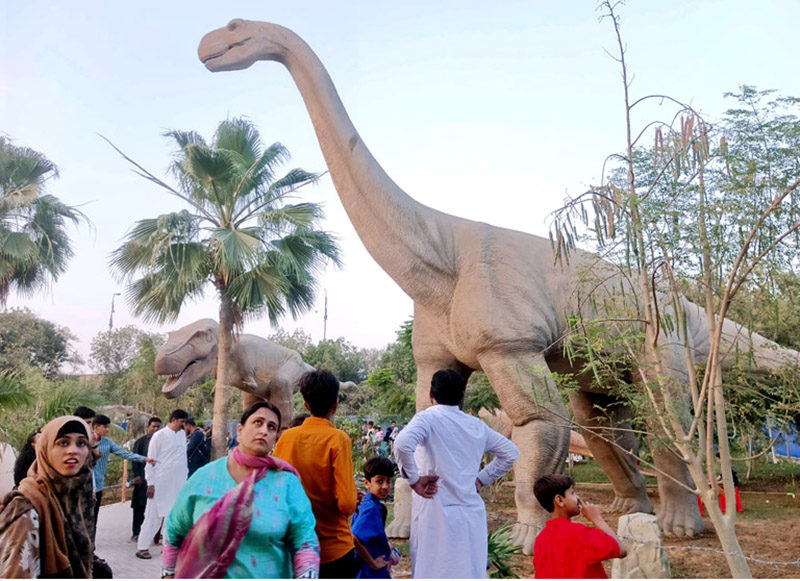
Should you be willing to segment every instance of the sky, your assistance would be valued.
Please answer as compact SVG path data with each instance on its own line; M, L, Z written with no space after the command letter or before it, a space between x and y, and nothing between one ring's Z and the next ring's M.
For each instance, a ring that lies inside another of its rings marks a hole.
M196 57L201 36L235 18L274 22L291 28L307 42L326 66L361 138L385 170L409 195L429 206L451 214L543 236L548 234L549 216L570 195L578 195L600 179L604 158L625 148L623 93L612 23L602 20L595 1L377 1L251 0L120 3L92 0L75 3L4 0L0 25L0 133L41 152L59 167L60 175L47 190L68 204L80 207L93 224L71 230L76 254L68 269L48 291L33 298L11 297L10 307L27 307L41 316L71 329L85 358L94 335L108 329L112 296L115 300L114 327L133 324L149 331L166 332L203 317L217 318L218 306L210 288L204 300L186 304L175 324L149 325L134 316L124 300L125 283L115 279L107 266L109 256L136 221L183 208L182 203L130 171L130 167L99 135L103 135L155 175L164 176L173 150L162 134L169 129L197 130L209 140L221 119L244 116L256 123L266 143L281 141L293 155L288 167L324 172L326 167L307 112L287 70L277 63L265 62L237 72L210 74ZM800 78L793 69L798 57L795 26L800 20L800 4L792 0L745 1L635 0L618 7L634 99L649 94L666 94L691 104L712 119L730 104L722 96L744 83L800 96ZM289 332L301 327L316 341L323 338L324 294L328 301L327 338L344 337L358 347L382 347L394 340L397 328L413 314L413 303L370 257L347 218L328 176L300 193L301 199L325 204L324 228L338 236L344 257L344 268L328 267L319 280L320 293L314 310L296 321L286 318L280 325ZM655 101L633 116L638 127L655 118L670 118L674 110ZM265 336L275 332L266 319L247 323L244 331Z

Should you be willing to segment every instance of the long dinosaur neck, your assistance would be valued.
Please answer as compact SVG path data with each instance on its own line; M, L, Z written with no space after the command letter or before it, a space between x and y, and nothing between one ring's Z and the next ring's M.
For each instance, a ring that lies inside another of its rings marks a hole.
M349 117L330 77L319 59L303 40L288 29L264 22L266 36L282 48L281 52L265 55L263 59L281 61L290 72L306 105L336 189L350 219L366 248L377 262L401 287L415 301L432 308L445 305L451 296L457 273L455 254L454 226L458 219L424 206L407 195L385 172L362 141Z

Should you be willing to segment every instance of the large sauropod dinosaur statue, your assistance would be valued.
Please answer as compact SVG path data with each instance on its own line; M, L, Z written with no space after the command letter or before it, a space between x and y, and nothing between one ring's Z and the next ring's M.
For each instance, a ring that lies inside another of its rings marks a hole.
M278 61L287 67L307 107L336 190L360 238L371 255L414 301L413 352L418 369L417 410L429 406L429 379L438 369L452 368L467 378L474 369L485 372L513 426L512 438L523 453L515 468L517 519L512 538L530 555L538 528L547 517L533 496L533 482L541 474L562 472L570 437L565 408L550 375L535 370L566 371L572 367L560 348L569 314L579 312L592 317L581 283L589 270L610 289L626 284L605 271L612 268L591 254L576 251L569 266L555 266L549 239L455 217L419 204L398 187L372 156L353 125L324 66L307 44L292 31L271 23L233 20L225 27L209 33L202 39L197 53L209 71L242 70L260 60ZM633 459L602 439L589 437L588 445L613 484L616 496L613 507L627 512L652 511L644 480ZM694 496L667 478L660 478L660 521L664 531L684 536L704 530ZM629 411L623 406L609 406L608 395L587 389L570 394L576 421L587 426L607 425L608 420L625 427ZM771 369L797 357L797 353L759 348L769 343L728 321L730 342L743 352L754 351L753 366ZM662 332L659 339L668 370L685 381L687 370L683 345ZM655 463L660 470L687 484L691 482L685 464L669 452L655 450ZM700 353L709 329L695 306L690 334ZM613 431L616 442L626 450L637 448L632 433ZM608 410L602 419L595 404L602 404ZM635 296L635 288L626 289L627 296Z
M275 404L281 412L283 427L287 426L293 415L293 395L298 390L297 381L305 373L315 369L306 363L297 352L255 335L241 334L235 338L231 348L231 385L243 391L243 406L247 407L254 402L263 399ZM178 397L208 373L217 369L219 325L214 319L202 319L169 333L168 341L156 352L155 373L167 377L161 392L169 399ZM355 386L351 381L339 385L344 388Z

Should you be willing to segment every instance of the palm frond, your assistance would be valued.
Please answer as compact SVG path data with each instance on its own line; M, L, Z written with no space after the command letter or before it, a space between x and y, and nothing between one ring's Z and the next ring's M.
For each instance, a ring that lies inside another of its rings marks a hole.
M259 220L263 227L272 231L282 228L288 226L308 228L324 215L322 208L319 204L309 203L298 203L300 204L288 205L277 208L268 209L259 214Z
M131 277L142 271L147 271L156 265L165 251L175 244L188 245L196 241L198 234L197 224L199 220L197 216L185 210L178 212L162 215L153 219L146 219L138 221L126 236L125 242L111 253L110 266L121 278Z
M7 411L15 409L33 403L33 397L30 392L15 374L4 372L0 372L0 409Z
M64 382L56 386L56 388L49 393L43 403L41 416L43 424L57 417L72 414L75 409L80 405L91 406L96 406L102 403L102 399L97 391L87 386L82 385L76 382Z
M15 232L6 230L0 239L0 251L8 259L21 263L30 262L37 256L38 252L37 246L28 234L23 232Z
M204 147L208 147L205 140L199 133L192 131L171 130L163 133L163 137L168 137L175 141L179 148L180 151L188 145L195 145ZM179 152L176 156L180 156Z
M253 123L243 118L234 118L221 122L216 131L213 144L214 149L227 150L238 153L244 165L248 167L253 165L261 156L261 141L259 132Z
M236 229L218 228L212 231L210 238L214 252L215 272L225 272L224 280L228 280L251 267L255 262L261 248L261 241L258 235L259 231L253 228Z
M147 274L130 284L125 294L127 303L132 306L135 315L140 316L147 322L161 324L175 321L184 302L196 298L201 298L204 294L203 287L208 280L189 281L160 272Z
M229 293L244 315L251 319L265 312L274 325L285 312L284 297L291 292L291 283L279 266L272 260L262 258L261 262L254 268L243 273L231 280L228 289Z

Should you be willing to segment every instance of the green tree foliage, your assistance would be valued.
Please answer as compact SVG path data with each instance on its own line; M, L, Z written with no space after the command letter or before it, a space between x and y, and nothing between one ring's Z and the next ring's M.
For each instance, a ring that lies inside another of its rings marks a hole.
M17 146L4 137L0 136L0 305L5 309L11 290L28 296L45 288L65 271L67 263L74 253L67 232L67 223L77 224L84 216L77 210L60 202L56 197L44 193L46 184L58 176L57 167L41 153L29 148Z
M393 343L388 345L379 363L380 368L389 368L398 384L416 386L417 372L416 364L414 360L412 343L413 319L409 319L403 323L397 333L397 340Z
M490 411L501 409L500 402L487 377L484 373L478 372L474 372L471 376L468 382L463 404L463 410L477 416L479 411L484 408Z
M377 408L381 412L383 417L388 416L398 416L404 418L410 418L415 413L415 386L413 385L399 383L392 370L388 368L383 368L370 374L366 381L367 387L372 388Z
M210 145L198 133L173 130L166 134L177 147L170 169L178 185L170 186L125 156L146 178L185 202L188 209L137 222L110 259L113 270L130 283L126 295L136 314L159 322L175 320L185 301L202 295L211 284L220 298L220 339L214 413L214 456L223 455L230 379L229 354L234 329L247 317L268 316L273 323L286 314L298 315L313 305L316 276L328 259L339 264L339 249L332 236L316 227L322 216L321 206L309 203L287 204L287 200L294 191L317 180L319 176L296 168L279 177L279 169L289 158L288 150L277 142L264 148L257 128L245 119L234 119L221 122Z
M0 405L0 442L8 443L19 452L29 434L53 419L60 416L70 414L80 405L84 405L95 408L105 404L104 398L94 387L76 378L62 378L52 381L44 377L37 368L29 368L17 378L18 384L16 388L18 394L16 405L10 406ZM5 388L0 380L0 393Z
M77 340L68 328L59 326L36 315L26 308L0 312L0 371L24 372L28 367L36 367L47 379L53 379L62 372L65 364L78 364L82 361L71 347L71 342Z
M163 342L163 338L159 335L151 335L131 325L101 332L92 339L89 362L93 369L103 375L101 387L112 401L124 402L124 394L118 393L120 381L131 367L136 357L146 348L153 346L157 349Z
M629 391L629 401L645 416L655 440L684 462L693 485L681 484L687 491L701 495L724 551L733 577L752 576L735 534L735 511L722 514L717 505L717 487L707 487L716 478L714 456L718 445L723 486L732 490L729 427L731 389L723 372L722 320L734 314L730 307L747 288L765 290L764 300L772 302L776 276L794 273L800 242L799 176L800 146L799 100L745 86L727 96L736 102L717 123L708 123L693 108L661 94L632 100L617 5L604 0L602 18L613 23L624 88L626 150L606 161L603 181L558 211L551 237L557 259L564 260L578 240L593 240L598 250L617 267L616 277L607 270L587 282L586 308L602 315L575 314L574 335L566 340L568 354L576 361L586 361L585 372L595 379L629 371L620 354L636 357L635 378L641 389ZM697 375L692 358L694 330L687 326L682 294L687 288L696 288L696 301L704 308L709 336L704 373ZM650 122L640 132L632 123L633 109L653 100L678 106L670 123ZM603 328L601 348L597 350L586 328ZM684 344L680 350L663 345L665 334ZM653 147L643 146L640 140L654 129ZM687 378L678 378L672 369L686 364ZM680 405L689 391L691 411ZM733 353L745 363L751 353ZM622 376L613 386L627 383Z
M341 382L348 382L361 383L365 378L365 365L361 351L341 336L335 340L321 340L315 345L309 344L301 354L306 363L316 368L323 368L331 370Z
M297 351L302 357L306 350L312 343L310 335L301 329L297 329L290 334L283 329L279 329L267 337L268 340L290 349Z

